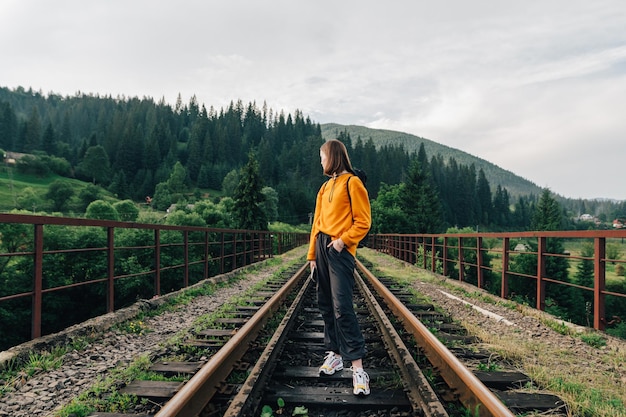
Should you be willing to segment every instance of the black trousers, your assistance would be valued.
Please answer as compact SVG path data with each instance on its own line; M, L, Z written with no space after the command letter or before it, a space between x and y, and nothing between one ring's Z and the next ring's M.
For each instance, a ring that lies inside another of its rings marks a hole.
M326 247L332 241L329 236L320 232L317 237L316 244L317 292L318 305L325 324L324 331L324 342L326 350L338 353L346 360L355 360L365 357L365 345L363 336L353 306L354 276L355 258L346 250L338 252L332 247Z

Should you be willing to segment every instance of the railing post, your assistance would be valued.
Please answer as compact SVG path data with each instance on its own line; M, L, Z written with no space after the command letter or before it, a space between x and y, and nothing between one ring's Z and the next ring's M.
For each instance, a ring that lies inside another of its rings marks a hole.
M154 234L154 251L155 249L154 258L155 265L154 288L154 295L159 296L161 295L160 286L160 279L161 271L160 262L161 264L160 253L161 246L160 243L160 229L155 229Z
M510 242L508 237L503 237L502 258L502 264L501 287L501 291L500 298L506 299L508 295L508 277L507 273L509 266L509 246Z
M254 263L255 261L255 256L254 258L255 250L255 244L257 237L255 237L259 234L256 232L251 232L250 235L250 239L249 243L250 247L250 264Z
M391 253L393 257L395 257L399 259L403 259L398 256L399 252L397 249L397 237L394 235L389 238L392 240L391 245L392 253Z
M415 246L414 240L411 236L403 235L401 238L402 258L405 262L413 264L413 254L415 251L414 245Z
M267 247L266 251L269 251L270 255L270 259L274 257L274 233L270 232L267 235Z
M405 260L403 256L401 244L401 236L399 235L395 235L394 238L394 248L396 253L397 253L396 257L399 259L404 261Z
M260 231L262 232L257 232L258 240L258 257L261 261L261 259L265 259L266 255L265 250L265 242L267 234L267 232L264 232Z
M536 305L537 310L545 311L545 282L543 279L546 273L545 264L546 259L545 255L546 245L546 237L538 237L537 262L537 289L536 298L537 296Z
M483 240L481 236L478 236L476 240L477 240L476 254L477 264L477 287L481 289L483 288L483 279L484 277L482 261L482 240Z
M115 268L114 259L114 227L108 227L107 230L107 312L110 313L114 311L115 309L114 292L115 294L114 285Z
M403 236L403 249L405 261L409 263L414 264L414 257L415 259L414 253L416 252L415 247L419 247L416 242L416 238L412 236Z
M431 270L432 272L436 272L436 238L435 236L431 236Z
M448 277L448 237L444 235L443 242L442 260L443 266L443 275Z
M184 265L184 288L187 288L189 285L189 233L188 229L183 231Z
M404 260L411 264L415 264L417 259L416 254L419 247L417 240L414 236L409 235L403 237L403 246Z
M31 338L34 339L41 336L42 312L43 268L43 224L34 224L34 274L32 308L32 317Z
M235 270L237 267L237 234L236 230L233 234L233 262L232 269L230 270Z
M204 247L204 270L203 279L207 279L209 276L209 232L205 230Z
M225 255L225 232L221 232L221 240L220 259L220 274L223 274L225 265L224 263Z
M259 237L259 232L252 232L251 235L251 243L250 241L251 249L251 260L250 264L255 263L255 255L256 251L255 250Z
M249 253L248 248L249 238L249 234L246 230L246 232L244 232L242 237L243 241L243 265L241 266L245 266L248 265L248 259Z
M393 250L395 255L393 256L398 259L403 260L400 243L401 236L399 235L393 235Z
M392 252L392 256L393 256L399 259L403 259L399 256L398 243L398 239L395 235L391 237L392 241L392 247L391 245Z
M594 328L598 330L604 330L606 325L605 314L605 296L604 294L606 282L605 283L606 275L606 263L605 259L606 255L606 239L601 237L596 237L594 244L594 275L595 279L594 286Z
M459 273L459 281L463 282L464 280L464 260L463 253L462 238L458 236L458 253Z

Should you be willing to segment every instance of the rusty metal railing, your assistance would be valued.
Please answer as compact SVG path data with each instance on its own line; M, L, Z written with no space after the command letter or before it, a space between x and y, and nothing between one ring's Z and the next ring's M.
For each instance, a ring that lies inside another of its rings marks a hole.
M533 300L537 309L546 311L546 284L580 289L584 294L592 294L593 328L603 330L610 321L623 319L619 317L606 317L606 297L616 297L626 303L626 293L607 291L607 272L617 279L624 280L624 269L625 259L620 259L626 251L625 242L626 230L600 230L595 231L561 231L494 233L432 234L378 234L369 236L368 246L402 260L432 271L475 285L479 288L486 288L485 276L496 277L499 281L499 288L493 292L503 298L515 296L510 289L512 283L527 282L534 286ZM591 285L583 285L571 279L547 275L547 264L561 258L566 261L570 277L576 274L576 268L584 262L591 266L593 275ZM550 253L550 239L557 239L563 242L563 247L574 246L579 248L583 245L593 248L593 254L585 256L567 251L560 253ZM512 266L523 260L529 260L535 269L532 273L516 271ZM608 246L612 248L611 255L606 254ZM486 262L486 257L490 257L491 262Z
M94 306L95 315L111 312L139 298L148 298L180 289L209 277L236 269L280 254L308 242L309 234L162 225L87 219L9 214L0 214L0 240L3 249L0 253L0 327L7 331L24 331L16 321L3 323L2 318L30 316L30 338L36 338L45 333L59 330L52 324L41 325L52 308L63 309L60 314L70 315L82 305ZM50 294L60 295L67 294L63 301L71 306L59 306L61 301L54 301ZM73 248L65 246L65 242L75 243ZM123 245L121 241L133 243Z

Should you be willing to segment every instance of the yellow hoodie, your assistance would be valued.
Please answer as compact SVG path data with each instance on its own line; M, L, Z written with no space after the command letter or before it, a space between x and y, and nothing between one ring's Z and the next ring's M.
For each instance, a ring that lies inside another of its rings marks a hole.
M371 226L371 209L367 191L361 180L350 172L330 179L322 185L317 195L307 260L315 260L315 241L318 233L322 232L330 236L334 240L341 238L345 245L345 249L355 256L358 244L367 234ZM347 184L349 178L350 198L348 195Z

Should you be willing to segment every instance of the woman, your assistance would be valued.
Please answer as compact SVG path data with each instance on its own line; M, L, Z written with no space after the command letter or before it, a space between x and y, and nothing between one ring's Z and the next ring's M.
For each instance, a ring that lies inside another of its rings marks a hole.
M321 164L325 175L331 177L321 187L317 195L316 204L311 233L310 245L307 257L310 263L311 272L317 275L317 291L318 305L324 320L324 342L327 353L324 363L320 368L320 374L332 375L343 368L343 359L351 361L353 374L353 394L358 395L370 395L369 376L363 369L362 359L365 354L365 343L353 308L354 270L357 245L367 234L371 225L371 214L368 193L363 183L354 173L345 145L337 140L329 140L320 147Z

